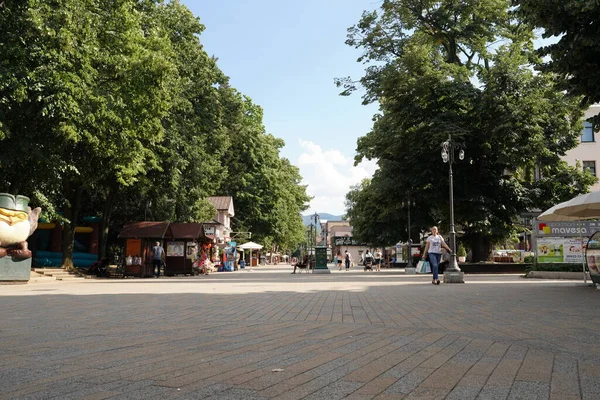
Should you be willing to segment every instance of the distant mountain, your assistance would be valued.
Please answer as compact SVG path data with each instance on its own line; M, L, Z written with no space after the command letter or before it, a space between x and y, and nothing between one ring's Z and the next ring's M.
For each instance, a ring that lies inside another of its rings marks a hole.
M318 213L319 217L321 221L325 220L330 221L340 221L342 220L342 216L333 215L328 213ZM304 224L307 226L314 222L314 214L310 214L312 215L306 215L302 216Z

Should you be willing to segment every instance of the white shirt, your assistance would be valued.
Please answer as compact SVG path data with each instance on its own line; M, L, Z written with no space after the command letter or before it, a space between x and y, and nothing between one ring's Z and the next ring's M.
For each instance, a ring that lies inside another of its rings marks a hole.
M427 242L430 244L428 252L431 253L441 254L441 249L442 243L445 243L442 236L440 235L431 235L427 238Z

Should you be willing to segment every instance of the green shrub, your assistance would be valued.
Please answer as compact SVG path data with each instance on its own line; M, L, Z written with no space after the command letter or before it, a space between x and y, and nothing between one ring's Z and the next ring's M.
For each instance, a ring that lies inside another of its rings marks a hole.
M536 258L532 255L531 255L524 257L524 261L522 262L527 263L533 264L535 259Z
M531 271L542 271L563 272L582 272L582 263L539 263L536 265L532 265L530 268Z
M461 243L459 243L457 251L457 256L461 257L465 257L467 255L466 250L463 244Z

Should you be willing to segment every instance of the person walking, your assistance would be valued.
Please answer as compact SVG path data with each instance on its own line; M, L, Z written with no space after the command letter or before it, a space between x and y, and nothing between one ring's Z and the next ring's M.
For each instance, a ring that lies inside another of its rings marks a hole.
M364 261L363 263L364 267L364 271L371 270L372 270L373 258L372 253L371 255L370 250L367 249L364 257Z
M441 258L442 252L442 247L452 254L452 250L447 246L442 236L438 234L438 230L436 226L431 227L431 235L427 239L427 241L422 260L425 260L428 255L431 266L433 277L432 284L440 285L440 282L438 274L438 270Z
M375 254L375 270L377 271L381 271L382 255L382 254L379 248L377 248Z
M163 262L164 250L162 246L161 247L160 242L157 241L152 249L152 254L153 274L157 279L160 275L160 270Z
M342 250L338 250L338 251L335 257L335 260L338 267L338 270L341 271L342 269L343 257L341 251Z
M351 254L350 254L347 249L345 252L345 265L346 271L348 271L350 270L351 258Z

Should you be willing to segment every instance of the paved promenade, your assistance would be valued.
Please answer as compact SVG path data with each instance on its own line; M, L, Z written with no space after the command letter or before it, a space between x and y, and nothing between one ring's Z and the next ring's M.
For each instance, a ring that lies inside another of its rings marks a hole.
M515 276L466 276L466 284L431 286L430 276L406 276L395 270L365 273L358 269L348 272L334 270L331 275L291 274L290 266L270 266L243 271L205 276L152 279L93 280L0 286L0 399L420 399L600 399L600 292L580 282L528 280Z

